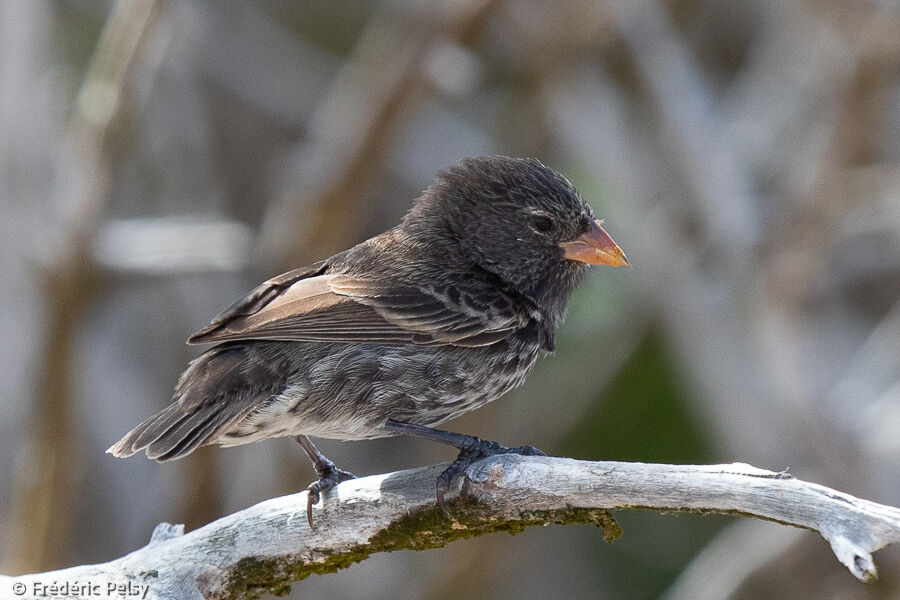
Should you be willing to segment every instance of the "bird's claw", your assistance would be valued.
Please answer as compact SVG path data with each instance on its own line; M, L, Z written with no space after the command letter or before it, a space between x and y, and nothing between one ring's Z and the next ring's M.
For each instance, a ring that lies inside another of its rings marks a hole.
M439 483L437 488L436 495L437 504L438 506L447 518L452 520L452 516L446 504L445 497L445 493L446 491Z
M307 517L310 528L315 530L312 514L312 507L320 501L322 494L326 493L341 482L356 478L354 474L337 468L332 465L331 468L326 469L319 473L320 478L307 487L308 496L307 505Z
M510 452L504 452L507 453L511 453L523 455L528 456L547 456L547 454L541 450L533 446L528 445L524 445L516 448L506 449Z
M463 472L474 462L490 456L502 454L517 454L529 456L547 456L544 452L534 446L526 445L513 448L503 446L496 442L482 440L478 438L472 438L470 445L460 451L459 455L453 463L439 475L436 484L436 498L438 506L449 519L453 519L445 500L445 495L449 490L451 482L455 476Z

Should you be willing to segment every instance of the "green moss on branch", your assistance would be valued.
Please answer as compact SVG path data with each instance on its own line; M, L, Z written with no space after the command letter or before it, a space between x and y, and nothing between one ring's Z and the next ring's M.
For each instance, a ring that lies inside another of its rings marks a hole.
M372 536L366 544L355 546L339 552L325 553L309 561L288 557L271 558L257 557L244 558L232 569L222 594L215 597L223 600L259 598L264 592L280 596L290 592L291 584L314 574L334 572L363 560L374 553L401 550L422 550L441 547L455 540L499 532L505 532L514 535L531 526L541 526L549 524L591 524L603 529L605 538L609 543L619 538L623 532L607 510L576 508L526 512L513 519L501 518L471 496L454 499L448 503L454 518L450 520L437 508L427 508L408 514Z

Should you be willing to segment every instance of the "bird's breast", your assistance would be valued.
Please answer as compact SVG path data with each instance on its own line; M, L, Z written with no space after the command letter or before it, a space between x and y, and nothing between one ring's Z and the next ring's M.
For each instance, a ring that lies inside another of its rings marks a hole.
M299 370L290 377L288 386L254 416L258 421L247 426L278 432L282 435L306 435L347 440L383 437L388 434L381 427L387 419L432 426L464 414L500 397L523 382L535 363L539 350L534 344L521 344L512 339L490 346L471 348L448 346L423 347L410 345L350 345L330 344L327 352L319 343L313 360L298 360L296 364L308 364L308 368ZM297 348L314 345L296 344Z

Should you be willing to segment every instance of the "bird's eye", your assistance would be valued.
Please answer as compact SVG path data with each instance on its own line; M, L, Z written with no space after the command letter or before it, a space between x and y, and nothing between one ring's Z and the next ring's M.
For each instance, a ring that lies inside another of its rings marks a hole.
M531 223L534 230L540 233L546 234L553 230L554 226L553 221L549 218L545 216L534 216Z

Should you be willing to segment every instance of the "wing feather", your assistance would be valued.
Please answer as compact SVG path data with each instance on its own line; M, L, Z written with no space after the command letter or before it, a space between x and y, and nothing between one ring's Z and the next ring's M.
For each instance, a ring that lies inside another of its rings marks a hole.
M476 293L454 287L451 293L407 284L400 284L338 274L328 274L326 263L318 263L306 269L299 269L267 281L214 319L210 324L189 339L189 344L241 340L269 340L326 342L478 346L496 343L527 324L528 318L515 308L513 301L501 292L486 298L483 289Z

